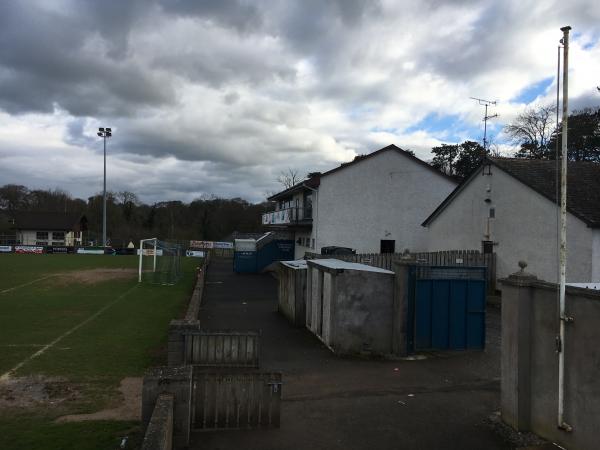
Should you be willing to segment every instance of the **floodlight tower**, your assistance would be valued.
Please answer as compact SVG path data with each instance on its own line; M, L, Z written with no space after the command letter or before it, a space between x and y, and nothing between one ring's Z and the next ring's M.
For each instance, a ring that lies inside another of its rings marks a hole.
M497 102L473 97L469 97L472 99L478 101L478 104L485 107L485 112L483 122L484 120L484 131L483 144L484 150L487 155L487 121L493 118L498 117L498 114L493 114L495 115L488 116L488 106L492 105L496 106Z
M112 132L111 128L106 128L100 127L98 132L98 136L103 138L104 156L104 168L103 191L103 247L106 247L107 240L106 233L106 139L112 137Z

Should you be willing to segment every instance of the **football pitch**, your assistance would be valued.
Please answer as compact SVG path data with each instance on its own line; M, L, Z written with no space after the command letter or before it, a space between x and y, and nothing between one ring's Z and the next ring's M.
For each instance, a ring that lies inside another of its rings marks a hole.
M172 287L137 283L137 257L100 255L31 255L7 254L0 257L0 448L15 449L118 448L119 438L125 435L133 436L126 448L133 448L139 436L139 423L119 420L118 414L110 420L95 420L56 422L60 417L119 407L124 395L119 389L124 380L139 380L147 367L164 364L168 323L172 319L181 316L191 294L199 259L182 257L182 279Z

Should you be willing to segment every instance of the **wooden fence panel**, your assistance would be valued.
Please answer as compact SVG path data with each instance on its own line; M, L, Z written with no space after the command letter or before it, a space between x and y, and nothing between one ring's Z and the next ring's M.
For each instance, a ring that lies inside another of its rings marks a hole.
M280 427L280 421L282 382L282 374L273 372L251 372L247 371L233 372L212 372L195 370L193 375L192 398L192 431L208 431L228 429L247 429Z
M200 330L187 332L184 336L184 365L189 365L209 367L242 367L259 368L260 341L260 332L254 331L247 331L243 332L237 331Z

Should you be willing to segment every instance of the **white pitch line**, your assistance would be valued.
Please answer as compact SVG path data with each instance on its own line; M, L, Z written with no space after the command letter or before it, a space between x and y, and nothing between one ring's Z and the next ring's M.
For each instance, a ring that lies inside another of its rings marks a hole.
M2 294L21 288L44 280L53 277L58 276L58 274L52 274L54 275L49 275L29 282L24 284L20 285L10 288L0 291L0 294Z
M9 379L11 375L28 362L38 357L66 337L93 320L124 297L139 285L136 284L122 294L113 301L101 308L101 309L85 320L72 328L36 352L19 363L0 377L0 381L5 381Z

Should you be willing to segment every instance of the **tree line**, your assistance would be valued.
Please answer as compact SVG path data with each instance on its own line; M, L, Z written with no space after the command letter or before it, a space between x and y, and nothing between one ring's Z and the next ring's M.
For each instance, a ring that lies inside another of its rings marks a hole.
M121 192L107 192L107 235L113 246L127 245L129 241L135 242L142 238L157 237L164 240L223 240L234 232L261 232L261 215L268 210L268 203L252 204L240 198L225 199L210 195L201 197L189 203L178 201L169 201L145 204L133 192L123 191ZM100 193L85 200L76 198L61 190L31 190L21 185L8 184L0 187L0 216L3 216L0 234L11 234L9 220L11 215L20 211L35 211L75 213L85 215L88 221L87 240L99 242L102 232L103 198Z
M548 106L540 106L535 108L529 108L516 117L514 121L504 127L504 131L511 141L518 148L512 156L518 158L555 160L560 151L562 144L562 122L557 123L554 118L555 108ZM588 161L600 163L600 106L576 111L570 114L568 120L567 157L569 161ZM433 158L431 165L448 174L464 180L479 165L486 154L485 149L479 143L472 141L466 141L459 144L445 144L432 148ZM487 152L492 156L500 156L496 145L492 145Z

